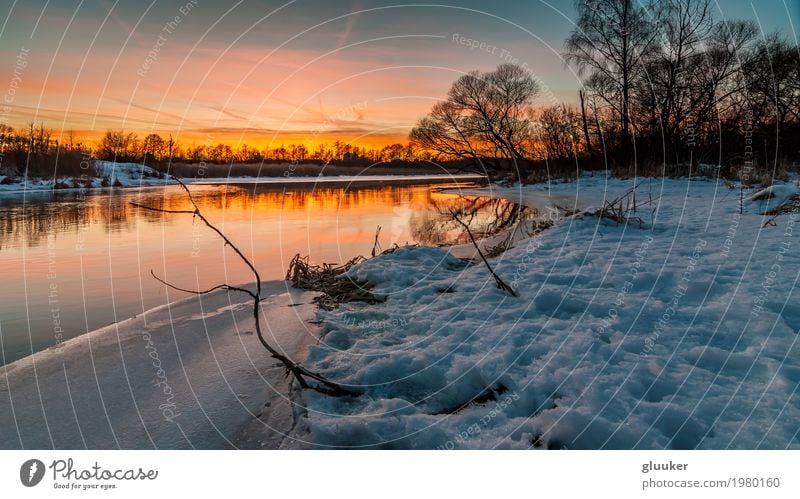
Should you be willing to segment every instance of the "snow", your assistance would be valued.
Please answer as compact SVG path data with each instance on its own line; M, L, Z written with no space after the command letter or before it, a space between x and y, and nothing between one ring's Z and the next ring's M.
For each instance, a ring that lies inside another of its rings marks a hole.
M160 177L159 171L138 163L123 163L95 160L94 166L98 176L83 180L70 177L60 177L56 179L21 179L13 183L1 184L6 177L0 175L0 193L28 192L58 189L116 187L139 187L167 185L177 183L167 176ZM462 174L446 175L369 175L347 176L298 176L264 177L182 178L182 182L203 185L218 185L225 184L248 185L254 184L259 185L340 184L363 183L430 183L438 181L455 182L472 182L485 180L484 176L472 174ZM103 186L104 179L108 185ZM78 180L83 185L77 185Z
M123 449L169 448L296 447L303 444L292 419L294 403L282 370L258 342L254 333L250 297L219 291L209 295L185 299L73 339L0 368L0 448ZM289 289L284 282L263 283L265 332L271 342L292 355L302 355L308 343L316 341L317 329L307 321L314 316L310 293ZM239 432L247 426L248 435L240 441ZM273 407L265 418L265 401Z
M783 214L764 229L763 200L748 191L745 203L721 182L684 179L615 179L581 177L577 182L479 189L469 193L501 196L548 210L554 205L580 211L532 238L515 238L512 249L490 260L495 271L521 295L517 299L501 292L481 261L466 262L447 248L405 247L352 268L350 277L369 280L387 301L377 304L349 303L333 311L315 310L308 293L287 289L284 282L266 284L265 313L271 339L309 368L361 391L361 396L336 398L289 388L281 370L256 341L246 300L223 292L184 300L72 340L1 368L0 380L0 448L282 448L523 449L800 448L800 309L796 295L800 264L794 232L798 213ZM586 213L632 188L638 184L639 215L644 224L618 225ZM797 186L777 183L770 199L789 199ZM320 322L321 342L309 320Z
M582 207L599 206L639 183L638 199L653 199L657 209L643 208L644 230L637 224L622 226L587 215L571 217L491 261L496 271L522 295L515 299L498 290L482 262L466 266L444 249L410 247L368 261L351 270L354 277L368 279L388 301L379 305L346 304L334 312L318 311L325 333L323 343L311 347L307 366L364 391L363 395L347 400L306 393L313 444L323 447L452 449L487 448L651 449L800 448L800 362L800 311L795 294L800 263L793 234L797 213L777 218L777 226L760 229L765 219L756 205L748 204L740 216L740 198L718 181L581 178L579 182L549 185L549 191ZM547 192L547 185L522 188L526 196Z
M78 177L59 177L55 179L44 179L24 178L12 183L0 184L0 193L29 192L47 190L62 189L114 187L133 187L156 186L176 183L171 179L165 177L159 178L159 172L142 164L134 163L119 163L96 160L94 166L98 176L82 179ZM108 181L106 186L103 186L104 178ZM1 182L7 177L0 177Z
M800 186L793 183L784 183L780 184L776 184L760 190L750 196L750 201L758 204L758 208L761 213L766 213L788 202L793 198L800 194Z
M100 177L106 177L111 185L120 184L122 187L163 185L173 183L174 181L165 176L159 179L159 172L151 168L141 164L133 163L121 163L96 160L94 164L95 169Z

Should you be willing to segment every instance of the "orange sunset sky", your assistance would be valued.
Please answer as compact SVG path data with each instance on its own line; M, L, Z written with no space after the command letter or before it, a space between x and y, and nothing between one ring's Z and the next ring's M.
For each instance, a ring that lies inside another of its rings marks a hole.
M7 2L0 12L0 57L5 68L0 122L16 127L35 121L55 130L55 138L72 128L77 139L90 143L109 129L172 135L183 144L224 142L234 145L242 142L261 147L339 140L371 146L406 140L408 131L459 75L474 69L489 70L511 60L529 67L546 88L538 100L541 105L575 101L580 80L560 57L564 39L572 28L573 0L500 2L460 1L448 6L397 6L391 1L266 1L211 2L205 0L151 1L75 0ZM798 3L794 1L767 6L743 0L719 0L717 10L720 17L757 19L765 32L780 29L792 36L792 21L797 25ZM474 48L460 36L483 44Z

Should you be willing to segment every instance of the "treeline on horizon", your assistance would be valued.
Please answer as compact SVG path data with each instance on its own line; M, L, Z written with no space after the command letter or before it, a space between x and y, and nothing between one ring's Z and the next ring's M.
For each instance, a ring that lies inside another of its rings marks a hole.
M25 172L32 177L72 176L87 173L94 174L91 160L95 159L120 162L134 162L151 166L166 173L172 164L182 163L197 164L201 163L220 164L254 164L268 162L288 162L329 164L346 163L356 165L365 165L390 161L410 162L431 159L433 155L423 152L417 153L410 144L395 143L378 148L370 148L355 146L342 141L317 144L313 149L303 144L282 145L272 148L259 149L245 144L235 147L226 144L185 146L169 137L165 138L158 134L148 134L141 138L135 132L109 131L94 145L76 141L72 133L68 132L62 140L53 139L54 132L41 124L37 127L31 122L25 129L14 129L0 123L0 175L19 175Z
M761 34L753 21L716 20L711 0L660 0L645 4L632 0L578 0L576 28L565 41L565 60L583 78L578 105L564 105L548 92L530 70L517 64L503 64L491 72L471 71L455 81L448 93L410 132L408 143L369 149L339 141L315 145L295 144L262 150L244 144L233 148L227 144L188 146L154 133L141 137L125 131L110 131L94 146L73 141L72 133L59 143L43 125L15 130L0 124L0 175L12 169L33 176L70 175L80 173L88 158L145 163L167 172L172 163L212 163L311 162L367 165L382 162L433 162L459 165L497 177L534 181L552 177L569 177L583 169L608 169L619 175L687 175L703 170L701 164L719 165L712 174L730 178L756 179L795 168L800 157L800 51L779 33Z

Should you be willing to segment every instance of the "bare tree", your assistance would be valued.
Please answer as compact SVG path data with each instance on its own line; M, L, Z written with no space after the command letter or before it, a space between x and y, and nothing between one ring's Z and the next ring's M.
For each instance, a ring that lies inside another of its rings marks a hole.
M690 116L695 111L691 95L699 83L695 77L697 73L690 70L690 66L703 63L700 57L711 35L714 26L711 14L710 0L664 0L654 6L658 22L658 35L654 43L655 50L650 53L645 65L646 72L639 84L638 94L642 118L649 122L651 136L663 140L665 149L677 155L684 147L680 146L694 143L693 136L683 137L683 131L689 130L689 134L694 134L696 125Z
M631 124L631 99L633 85L643 73L642 59L653 50L655 30L644 9L635 0L593 0L576 2L578 17L575 29L566 41L566 58L568 62L574 64L582 74L591 73L587 85L608 104L620 118L621 130L622 163L627 164L631 158L632 141Z
M110 130L105 133L98 146L98 156L102 159L120 161L129 161L136 160L138 156L138 143L137 136L133 133L126 133L123 131L112 131Z
M539 132L536 137L544 150L545 159L561 160L575 158L580 148L582 130L581 119L576 109L565 105L557 105L544 108L538 113L537 128Z
M450 158L474 160L476 164L480 164L482 152L479 145L469 129L467 119L459 113L457 108L447 100L434 105L430 113L418 121L417 125L412 130L410 134L410 140L417 147L431 151L435 154Z
M146 135L142 142L142 162L147 163L150 158L158 161L164 157L166 148L167 146L164 140L160 135L153 133Z
M529 140L532 130L529 117L532 101L539 93L539 85L530 74L518 65L503 64L494 71L486 73L474 71L459 78L452 86L445 101L436 104L428 115L420 120L410 134L410 139L414 147L430 150L447 157L472 160L477 164L499 170L515 170L520 179L524 176L526 162L525 145Z
M688 105L692 110L694 120L697 124L698 139L714 150L714 142L711 138L720 134L720 126L737 129L737 135L741 135L747 126L741 121L751 99L746 90L746 75L743 67L747 65L749 60L748 47L758 31L753 23L742 21L723 21L715 24L705 50L701 53L694 55L687 67L689 78L693 82ZM701 135L705 135L710 139L705 141ZM717 162L721 163L723 158L717 158Z
M783 130L789 121L797 121L800 117L800 93L798 86L798 77L800 73L797 48L793 47L777 34L773 34L758 44L745 67L744 73L746 77L747 92L755 107L754 112L764 119L774 119L779 130Z
M589 129L585 102L586 98L585 91L581 89L579 92L580 105L581 111L581 122L584 139L585 147L590 159L590 163L594 161L594 151L591 138L589 133Z

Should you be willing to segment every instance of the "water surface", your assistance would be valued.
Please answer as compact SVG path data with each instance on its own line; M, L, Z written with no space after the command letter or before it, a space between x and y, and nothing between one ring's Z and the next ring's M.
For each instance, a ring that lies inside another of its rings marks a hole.
M164 214L132 207L132 202L170 210L192 209L179 185L149 188L96 191L52 191L0 195L0 362L5 363L187 295L167 288L150 275L151 270L160 277L187 289L203 289L225 282L235 285L254 281L251 273L211 230L190 215ZM281 186L194 185L190 188L204 215L226 233L255 264L264 280L284 279L288 264L295 254L309 255L312 263L340 263L359 255L370 256L378 225L380 247L411 243L434 245L466 240L459 226L452 221L450 210L459 212L477 234L497 230L514 218L517 206L502 200L437 192L437 185L383 186L294 187L286 193Z

